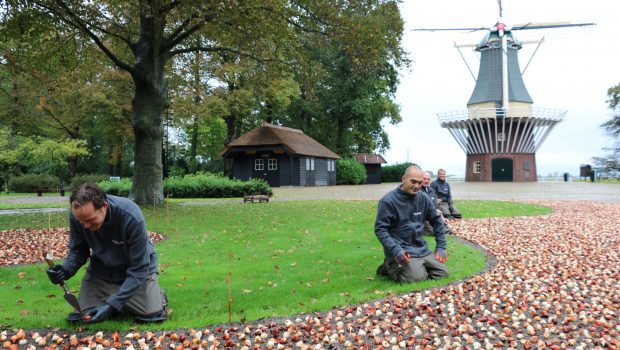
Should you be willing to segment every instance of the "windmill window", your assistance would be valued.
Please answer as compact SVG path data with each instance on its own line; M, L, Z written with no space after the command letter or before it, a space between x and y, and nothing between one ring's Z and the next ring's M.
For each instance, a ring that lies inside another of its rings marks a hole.
M264 159L255 159L255 170L259 171L264 170Z
M505 140L505 134L502 132L501 132L497 134L497 138L499 142L504 142Z
M473 164L473 173L477 173L476 174L481 172L481 161L474 161Z
M523 169L526 170L530 170L530 162L526 160L526 161L523 162Z

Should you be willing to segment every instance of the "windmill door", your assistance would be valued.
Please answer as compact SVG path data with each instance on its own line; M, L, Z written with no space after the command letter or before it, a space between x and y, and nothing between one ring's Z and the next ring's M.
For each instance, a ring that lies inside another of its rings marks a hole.
M492 182L508 182L513 181L513 160L509 158L497 158L492 160Z

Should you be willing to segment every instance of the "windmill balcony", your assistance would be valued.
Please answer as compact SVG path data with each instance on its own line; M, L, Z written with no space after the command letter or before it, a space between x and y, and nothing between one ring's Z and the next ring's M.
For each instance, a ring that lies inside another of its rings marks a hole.
M528 107L520 108L515 107L507 110L500 108L471 108L464 110L437 114L442 128L447 128L463 150L467 155L482 154L498 154L535 153L541 145L554 126L564 118L567 110Z
M476 119L501 118L505 116L509 118L534 118L558 122L562 120L568 111L559 109L536 107L515 107L505 110L502 108L479 108L477 107L464 110L453 111L440 113L436 114L442 127L447 127L446 124Z

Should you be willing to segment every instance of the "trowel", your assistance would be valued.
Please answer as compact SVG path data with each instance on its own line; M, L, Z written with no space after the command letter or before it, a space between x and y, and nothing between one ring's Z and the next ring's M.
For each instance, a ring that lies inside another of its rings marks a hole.
M66 284L63 280L61 284L61 286L64 291L64 298L77 312L82 313L82 311L77 298L74 294L71 293ZM45 260L50 268L54 266L55 265L52 257L49 253L45 253Z

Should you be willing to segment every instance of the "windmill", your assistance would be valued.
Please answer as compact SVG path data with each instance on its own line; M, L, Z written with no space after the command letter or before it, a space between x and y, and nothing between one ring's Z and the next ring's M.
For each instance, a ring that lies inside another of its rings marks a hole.
M498 0L499 10L499 18L493 27L487 28L420 28L415 31L488 31L477 45L454 45L458 49L468 46L473 47L480 55L480 63L477 77L469 70L476 83L467 105L467 110L442 113L437 113L441 127L446 128L466 154L466 181L537 181L536 152L555 125L563 119L567 111L555 109L535 107L524 83L518 59L518 52L524 44L533 43L519 41L513 33L522 30L535 30L555 28L591 26L595 23L571 23L567 22L547 23L528 23L509 26L503 18L502 2ZM544 39L536 42L540 45Z

